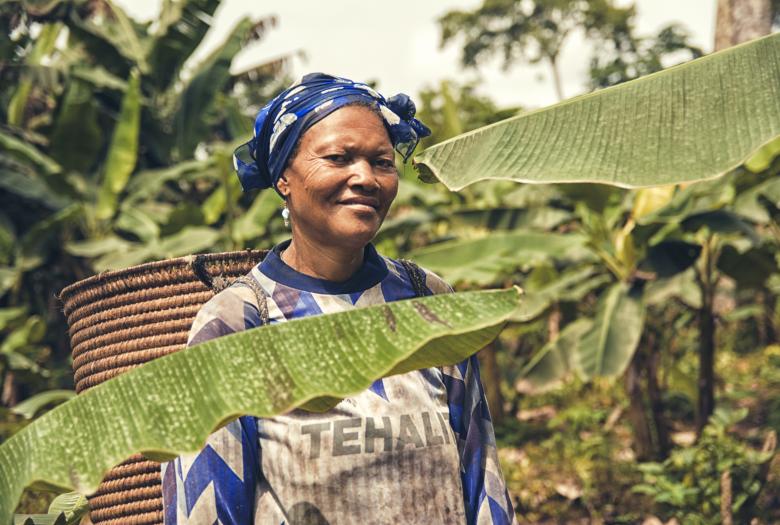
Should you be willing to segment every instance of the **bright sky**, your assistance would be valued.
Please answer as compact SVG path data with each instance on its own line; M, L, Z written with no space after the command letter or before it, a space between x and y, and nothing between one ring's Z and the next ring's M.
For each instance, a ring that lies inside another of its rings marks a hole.
M214 26L197 55L202 56L220 42L241 17L248 16L256 19L275 13L279 24L259 43L244 50L233 65L236 71L298 50L306 52L306 59L294 59L293 77L312 71L321 71L362 81L377 80L380 92L389 97L401 90L415 97L421 88L435 84L446 78L464 81L476 73L463 73L459 63L459 50L454 45L440 51L437 18L451 9L472 9L481 4L481 0L395 0L391 2L369 2L365 0L331 0L323 1L267 0L259 3L242 0L224 0L215 16ZM681 23L691 32L693 44L711 52L714 32L716 0L636 0L638 35L654 34L663 26L672 22ZM541 107L557 102L547 67L519 64L505 73L497 63L480 69L481 91L503 106L520 105L527 107ZM581 37L576 34L566 42L562 55L561 68L566 98L581 93L586 80L589 52ZM160 0L116 0L131 15L140 20L153 19L159 11ZM619 4L626 5L632 2L619 0Z

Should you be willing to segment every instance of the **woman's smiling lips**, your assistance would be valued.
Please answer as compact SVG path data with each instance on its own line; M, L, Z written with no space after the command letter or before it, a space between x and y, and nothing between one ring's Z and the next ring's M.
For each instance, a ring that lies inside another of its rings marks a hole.
M339 201L338 204L351 206L357 209L369 209L372 211L377 211L379 208L379 202L376 198L361 196L357 196L344 199Z

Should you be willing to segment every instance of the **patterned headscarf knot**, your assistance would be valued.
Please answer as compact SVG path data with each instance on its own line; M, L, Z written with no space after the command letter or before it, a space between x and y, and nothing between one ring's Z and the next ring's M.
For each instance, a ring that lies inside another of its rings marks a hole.
M413 152L420 139L430 135L431 131L422 122L415 118L416 108L411 98L402 93L387 99L366 84L321 73L310 73L268 102L259 112L255 121L253 138L235 150L233 158L235 168L244 191L273 187L278 192L276 186L296 145L304 132L317 122L341 107L357 103L366 103L376 106L381 114L393 146L406 162Z

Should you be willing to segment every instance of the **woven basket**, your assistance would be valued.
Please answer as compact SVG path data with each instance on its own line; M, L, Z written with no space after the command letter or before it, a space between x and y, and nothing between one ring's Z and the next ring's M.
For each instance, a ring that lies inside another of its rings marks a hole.
M184 348L190 327L200 306L235 279L249 272L265 255L265 251L247 250L243 251L192 256L149 263L122 270L99 274L66 287L60 294L68 324L73 358L76 391L81 392L153 359ZM150 525L163 523L162 495L159 463L149 461L139 455L131 458L109 472L90 501L90 516L94 524L127 525Z

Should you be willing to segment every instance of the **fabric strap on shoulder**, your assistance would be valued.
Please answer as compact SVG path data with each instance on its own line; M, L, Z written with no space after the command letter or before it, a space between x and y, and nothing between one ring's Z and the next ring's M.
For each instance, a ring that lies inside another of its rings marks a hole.
M416 297L423 297L429 295L430 293L425 284L426 280L426 274L420 267L410 260L403 259L399 259L399 263L404 267L410 279Z
M233 283L238 283L246 285L254 292L257 302L261 325L265 325L269 324L269 315L267 301L267 296L255 279L248 275L244 275L236 279Z
M269 324L269 316L266 295L255 279L247 275L242 276L234 280L231 280L220 275L212 277L206 268L206 258L203 254L199 254L190 261L190 267L198 279L216 295L234 283L241 283L247 286L253 291L257 301L257 306L259 313L261 325L265 325Z

